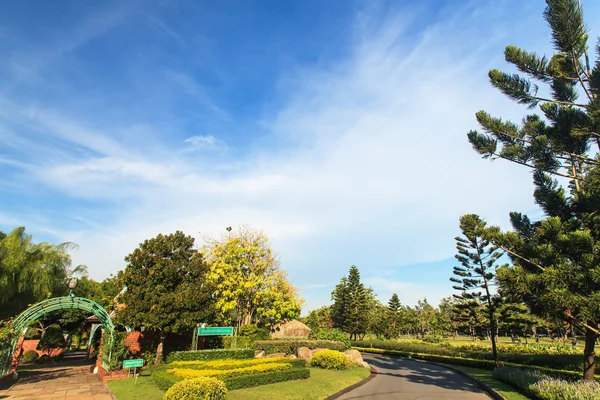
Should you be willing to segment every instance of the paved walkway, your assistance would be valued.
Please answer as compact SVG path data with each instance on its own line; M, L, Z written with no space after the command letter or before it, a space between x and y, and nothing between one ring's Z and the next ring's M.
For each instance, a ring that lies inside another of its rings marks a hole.
M366 384L340 397L344 400L379 400L388 399L421 400L457 399L472 400L490 400L489 396L470 380L451 370L432 364L397 358L367 354L363 353L363 357L367 362L378 370L377 376Z
M0 391L0 399L39 400L112 400L113 398L105 385L94 374L90 373L90 365L60 365L42 366L33 370L19 372L20 378L16 383L7 389Z

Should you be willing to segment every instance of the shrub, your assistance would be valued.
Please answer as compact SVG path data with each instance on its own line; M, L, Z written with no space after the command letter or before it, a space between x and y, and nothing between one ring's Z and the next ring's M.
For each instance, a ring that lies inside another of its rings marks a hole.
M179 351L170 353L167 357L167 362L180 361L209 360L222 359L249 359L254 358L254 349L216 349L214 350Z
M539 381L531 386L530 385L530 390L534 393L536 397L546 400L600 400L600 383L596 382L579 381L577 382L568 382L550 378L547 378Z
M434 336L430 337L426 337L422 339L422 342L427 343L437 344L441 344L446 342L443 338Z
M246 388L280 382L302 379L306 379L310 377L310 370L306 368L290 369L279 371L266 372L264 373L249 375L245 375L224 379L225 384L229 390L241 389Z
M154 382L156 386L162 390L167 390L182 379L175 376L167 373L165 369L154 369L151 374L151 377Z
M59 325L55 324L46 328L45 332L37 346L38 350L48 352L52 349L61 348L65 348L65 340L63 334L62 329Z
M114 371L122 369L123 360L127 359L129 355L129 348L125 343L128 333L126 332L113 332L113 336L111 339L110 335L106 335L106 340L103 336L102 356L103 365L105 365L109 371ZM110 361L109 357L110 354Z
M170 367L178 368L199 369L216 369L214 370L223 369L231 369L256 365L275 363L288 363L292 365L292 368L302 368L306 366L306 360L301 359L275 358L263 358L261 359L250 359L228 360L198 361L176 361L169 364Z
M242 375L254 374L264 372L291 369L292 365L289 363L271 363L267 364L264 364L226 370L204 369L192 369L176 368L167 370L167 373L174 375L179 378L186 379L201 377L213 377L221 379Z
M243 349L252 348L254 343L253 339L249 337L237 336L236 337L232 336L227 336L222 338L222 344L225 349Z
M258 341L254 343L255 350L263 350L267 354L281 353L288 354L296 354L299 347L306 347L310 349L323 348L332 350L343 351L347 349L346 345L344 343L326 340L270 340L266 341Z
M51 361L50 357L48 355L44 354L37 358L35 362L35 363L40 364L45 364Z
M21 362L26 363L30 363L35 362L38 358L38 353L34 350L27 350L23 355Z
M227 389L224 383L214 378L199 378L195 379L188 379L174 384L164 395L163 400L223 400L227 398Z
M239 330L239 336L246 337L250 338L252 342L260 340L268 340L270 336L269 330L265 328L259 328L253 324L247 324L241 326Z
M312 358L311 362L311 366L326 369L332 369L339 370L352 368L353 364L344 354L338 351L332 350L323 350L315 353Z
M347 334L336 328L331 328L321 327L323 328L318 328L312 331L308 339L315 340L324 340L340 342L345 344L348 349L351 345L350 339Z

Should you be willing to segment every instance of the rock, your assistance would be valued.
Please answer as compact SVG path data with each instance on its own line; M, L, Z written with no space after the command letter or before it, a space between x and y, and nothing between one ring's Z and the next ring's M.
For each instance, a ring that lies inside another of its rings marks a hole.
M301 322L296 320L291 320L293 321L282 322L274 326L271 330L271 334L272 338L285 337L308 338L311 332L310 328Z
M349 360L354 363L360 365L363 361L362 355L361 355L359 351L352 349L344 352L344 353L348 359Z
M258 358L265 358L266 354L265 351L260 350L256 350L255 352L255 356L253 357Z
M286 358L291 359L297 359L297 356L292 354L287 356L286 357Z
M285 357L285 353L274 353L269 355L265 356L268 358L278 358Z
M370 367L367 362L363 361L361 361L363 362L359 364L359 366L370 369Z
M299 347L297 351L297 357L301 359L310 360L311 360L312 356L311 350L306 347Z

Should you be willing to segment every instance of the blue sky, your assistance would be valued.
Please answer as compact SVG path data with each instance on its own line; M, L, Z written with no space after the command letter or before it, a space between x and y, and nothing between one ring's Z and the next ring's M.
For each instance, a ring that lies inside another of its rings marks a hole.
M106 1L100 2L7 0L0 3L0 215L0 230L22 225L38 240L77 242L81 248L72 254L75 263L88 265L92 278L101 279L125 266L123 258L145 239L179 229L198 238L220 234L226 226L244 224L265 230L291 279L301 290L307 310L328 303L332 288L354 263L384 302L395 291L407 305L425 296L433 303L452 293L450 281L459 215L473 212L507 228L507 212L515 210L540 215L531 197L531 175L524 169L498 161L492 163L479 159L467 142L465 132L476 127L474 113L482 108L498 116L520 119L527 110L502 97L487 83L487 70L496 67L507 69L501 52L508 43L541 52L549 52L549 32L541 17L544 1L335 1ZM583 0L588 24L594 29L600 21L600 3Z

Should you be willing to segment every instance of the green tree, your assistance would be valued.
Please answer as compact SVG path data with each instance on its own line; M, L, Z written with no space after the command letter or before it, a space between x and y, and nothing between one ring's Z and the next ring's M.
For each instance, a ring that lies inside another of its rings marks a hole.
M387 336L389 330L388 327L387 311L388 311L387 307L378 300L374 298L371 300L371 304L369 308L368 323L368 331L376 335L377 339L380 339Z
M442 298L438 306L438 310L435 321L434 326L434 331L438 332L443 335L446 334L450 334L457 335L458 326L458 322L454 318L454 314L453 310L456 302L456 300L453 296Z
M436 317L436 310L433 306L429 304L426 298L422 300L418 300L417 304L414 308L415 314L415 322L416 332L420 333L422 338L424 338L426 334L430 333L431 329Z
M459 298L454 304L452 309L453 315L453 319L458 325L457 329L463 332L468 332L474 342L478 335L483 336L483 332L487 324L487 313L481 301L477 300L470 300Z
M121 278L127 289L123 296L124 308L117 313L117 319L124 324L133 328L143 327L160 332L160 342L157 349L156 363L162 362L162 352L166 334L188 332L201 322L212 323L215 318L215 310L213 296L214 288L206 281L209 268L201 253L194 248L194 238L179 231L169 235L160 234L155 238L147 240L124 259L128 263Z
M210 264L210 270L207 276L209 281L215 288L216 304L226 322L231 322L239 326L253 323L263 326L271 326L283 320L297 318L300 314L302 301L297 289L287 279L287 275L281 268L276 256L272 251L268 237L264 233L241 226L236 232L230 230L219 240L210 240L203 250Z
M403 320L403 314L404 310L400 301L397 294L393 293L388 303L386 313L386 337L390 339L394 339L399 337L401 333Z
M351 340L357 340L360 336L364 336L369 326L370 307L375 298L371 288L366 288L360 281L360 274L357 267L353 265L350 268L348 277L343 277L332 293L333 304L331 310L332 314L332 318L336 327L349 334Z
M535 313L543 317L559 316L571 323L585 329L584 379L593 380L595 371L594 360L595 341L600 331L600 256L600 146L600 39L596 47L599 58L592 64L588 53L588 32L578 0L547 0L544 17L550 28L555 53L550 58L512 46L505 47L505 59L529 77L493 70L489 72L491 84L512 99L531 108L538 106L544 116L527 115L521 124L500 120L481 110L476 116L484 132L472 131L468 133L469 142L485 158L502 158L533 170L534 198L546 215L545 219L534 223L525 215L511 213L511 220L514 232L496 235L495 241L512 256L514 267L498 270L498 279L501 286L521 296ZM532 80L546 86L550 95L545 97L538 94L538 86Z
M479 300L486 303L488 314L488 328L491 333L492 351L496 367L499 368L499 363L496 344L497 325L494 300L490 289L496 278L495 273L496 263L503 253L487 238L489 229L486 224L478 215L468 214L460 217L460 226L463 236L456 238L458 254L454 257L460 262L460 266L454 266L454 276L449 279L456 284L453 288L462 292L457 296L467 300Z
M66 279L71 272L71 259L68 251L76 247L74 243L66 243L55 245L45 242L35 243L32 236L25 233L25 228L19 227L9 233L0 235L0 319L6 319L15 316L26 309L29 305L50 297L62 295L67 293Z
M314 330L320 328L329 328L333 327L333 322L331 316L331 306L323 306L318 309L310 311L308 315L304 320L304 323L309 327Z

